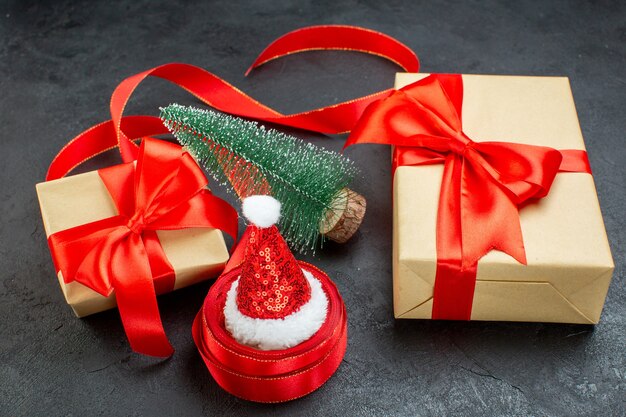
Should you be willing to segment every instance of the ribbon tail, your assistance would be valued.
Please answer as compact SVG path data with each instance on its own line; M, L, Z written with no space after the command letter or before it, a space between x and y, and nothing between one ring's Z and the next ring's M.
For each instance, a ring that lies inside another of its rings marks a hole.
M523 239L517 206L505 189L494 181L482 167L465 157L462 169L460 185L461 203L460 207L462 250L462 268L471 268L481 258L493 249L499 250L508 254L522 264L527 263Z
M132 233L127 239L119 243L113 252L111 262L111 275L114 279L113 285L122 322L128 339L133 351L147 355L159 357L168 357L172 355L174 350L167 338L161 320L156 298L156 294L146 251L140 236Z
M470 320L473 302L477 270L476 263L467 267L462 266L463 253L462 249L461 218L460 212L461 204L461 179L463 164L462 158L452 153L447 156L445 165L440 195L437 224L437 260L436 273L433 296L432 318L446 320Z

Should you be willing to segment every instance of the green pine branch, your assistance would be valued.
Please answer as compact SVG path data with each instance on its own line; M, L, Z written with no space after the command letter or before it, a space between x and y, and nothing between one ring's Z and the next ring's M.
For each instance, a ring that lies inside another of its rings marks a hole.
M182 145L222 184L229 184L240 197L257 194L270 194L282 203L280 226L283 236L298 250L314 249L320 238L319 228L328 210L342 210L341 202L335 200L339 192L350 183L356 173L356 169L351 161L339 154L313 145L275 130L268 130L256 123L207 110L173 104L161 109L161 119Z

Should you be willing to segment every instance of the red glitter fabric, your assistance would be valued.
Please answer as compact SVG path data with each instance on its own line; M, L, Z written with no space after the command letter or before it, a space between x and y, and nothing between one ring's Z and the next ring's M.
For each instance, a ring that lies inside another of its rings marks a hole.
M242 314L253 318L270 319L282 318L299 310L311 297L311 288L296 260L276 227L261 228L250 224L251 231L247 242L237 294L237 305Z

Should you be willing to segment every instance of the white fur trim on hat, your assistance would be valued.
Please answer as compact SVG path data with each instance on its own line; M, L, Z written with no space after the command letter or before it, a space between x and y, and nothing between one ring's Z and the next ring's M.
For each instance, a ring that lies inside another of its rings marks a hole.
M261 350L277 350L289 348L298 345L311 337L319 330L326 319L328 304L328 300L320 281L313 276L309 271L302 270L311 287L311 298L295 312L283 318L275 319L268 319L252 318L241 313L236 302L239 279L235 280L227 294L224 310L226 328L238 342Z
M244 217L249 221L258 227L263 228L267 228L277 223L280 217L281 202L268 195L254 195L244 199L242 203L242 209Z

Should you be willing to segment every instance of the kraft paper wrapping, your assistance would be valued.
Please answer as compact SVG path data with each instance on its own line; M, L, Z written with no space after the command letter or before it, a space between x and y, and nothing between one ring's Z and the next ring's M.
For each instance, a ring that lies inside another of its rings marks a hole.
M58 231L117 215L117 209L97 171L94 171L52 181L41 183L36 186L45 230L47 237ZM174 269L176 277L174 290L185 287L215 276L221 272L229 256L221 231L216 229L202 228L156 231L167 258ZM64 283L62 273L58 272L58 279L65 298L79 318L85 316L116 307L115 293L106 298L78 282Z
M583 323L592 324L599 320L614 267L592 176L584 173L559 173L547 197L520 209L521 226L529 265L524 266L503 252L492 251L479 261L476 286L471 320ZM505 141L547 146L558 149L585 149L568 77L542 77L463 75L464 93L462 116L464 132L474 141ZM436 266L436 218L443 165L400 167L395 172L393 190L394 202L393 265L394 310L396 318L431 319L433 290ZM400 73L396 78L396 89L429 75Z

